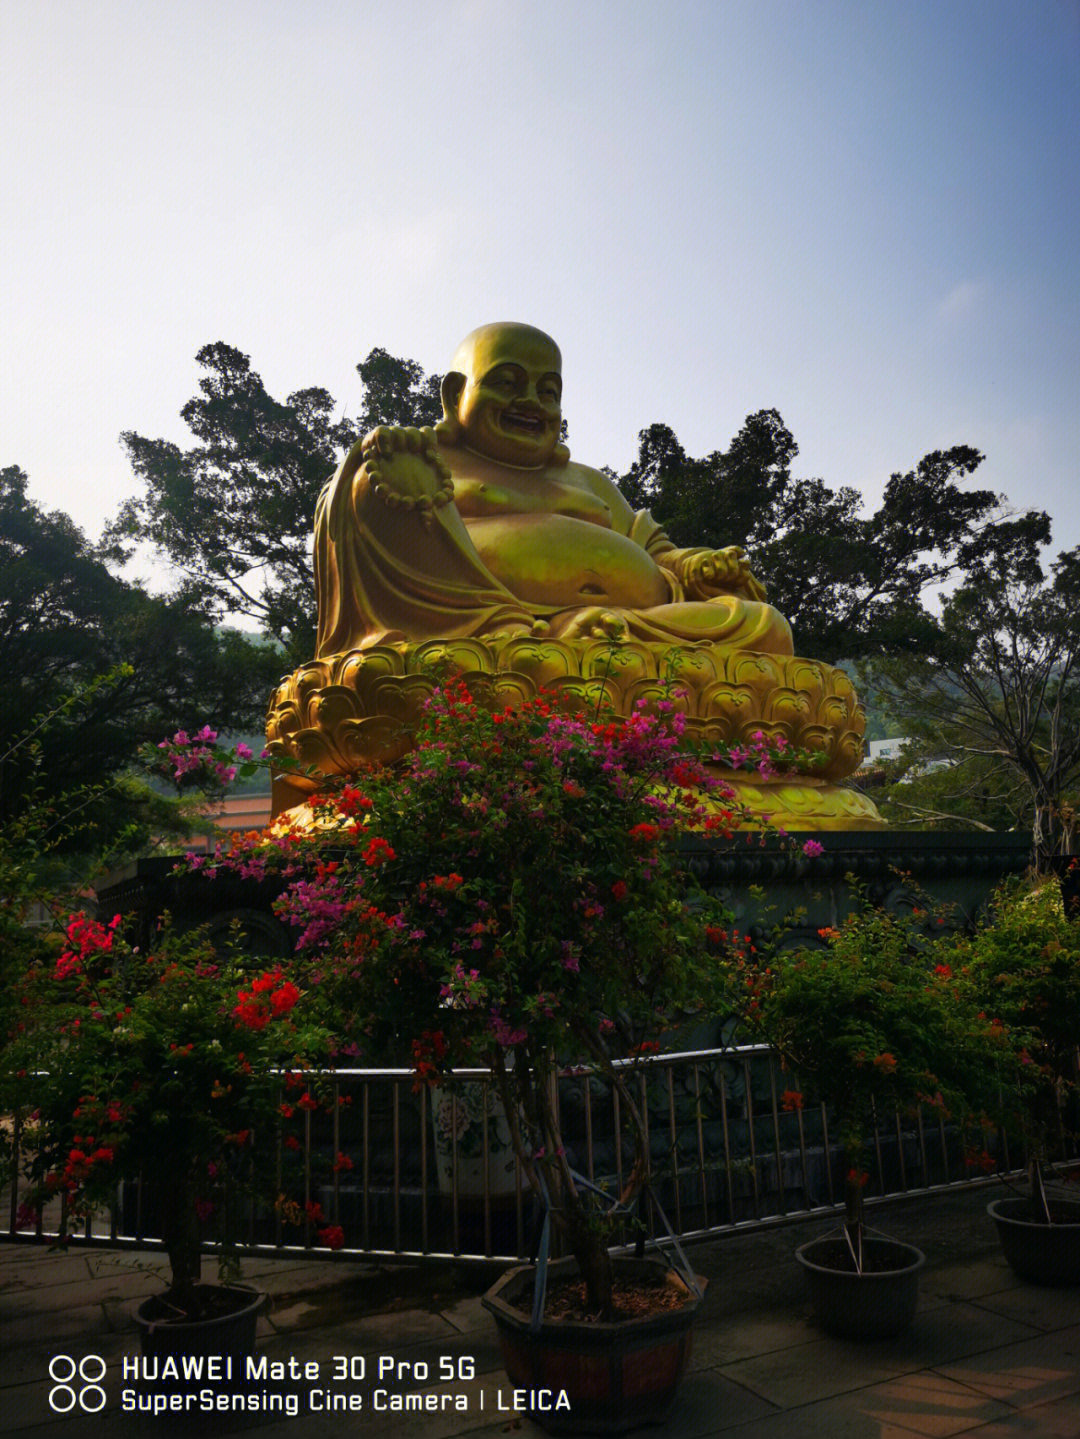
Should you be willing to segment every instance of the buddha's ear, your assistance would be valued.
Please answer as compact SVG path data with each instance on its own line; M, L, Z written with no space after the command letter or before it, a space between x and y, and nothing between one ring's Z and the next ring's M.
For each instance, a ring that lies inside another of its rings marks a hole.
M466 377L462 372L450 371L444 375L440 387L444 416L435 426L436 435L441 442L452 446L460 442L462 429L457 412L460 399L466 384Z

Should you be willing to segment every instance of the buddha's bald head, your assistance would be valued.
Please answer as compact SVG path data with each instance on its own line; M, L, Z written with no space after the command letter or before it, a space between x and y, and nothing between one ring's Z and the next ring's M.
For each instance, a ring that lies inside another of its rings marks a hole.
M497 322L479 327L468 334L457 347L450 369L463 373L470 378L478 378L501 360L515 360L524 355L537 355L556 374L561 374L561 354L554 340L545 333L532 326L513 322Z
M540 468L552 461L565 464L570 454L559 442L561 423L561 354L555 342L541 330L520 323L502 322L482 326L469 334L456 349L451 369L441 384L445 420L438 429L443 443L456 443L498 462L526 468Z

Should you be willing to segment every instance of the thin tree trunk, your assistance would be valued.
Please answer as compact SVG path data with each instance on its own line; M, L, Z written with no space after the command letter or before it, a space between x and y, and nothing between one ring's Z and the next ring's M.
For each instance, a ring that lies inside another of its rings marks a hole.
M845 1215L843 1225L843 1232L857 1272L862 1274L864 1263L864 1235L863 1176L860 1165L861 1148L854 1146L845 1147L845 1156L849 1166L845 1181Z
M171 1176L156 1185L162 1219L162 1237L169 1257L172 1279L168 1301L184 1313L192 1313L197 1306L197 1287L201 1278L201 1234L195 1203L195 1190L191 1175Z

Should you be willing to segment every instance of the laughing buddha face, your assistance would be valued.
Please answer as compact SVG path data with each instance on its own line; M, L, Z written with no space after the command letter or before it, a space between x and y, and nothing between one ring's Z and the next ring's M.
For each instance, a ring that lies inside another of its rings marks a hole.
M486 326L471 333L457 349L452 368L443 381L443 403L447 415L457 417L462 445L478 454L499 462L521 468L540 468L561 457L559 439L561 424L561 355L555 343L544 333L525 325L503 323Z

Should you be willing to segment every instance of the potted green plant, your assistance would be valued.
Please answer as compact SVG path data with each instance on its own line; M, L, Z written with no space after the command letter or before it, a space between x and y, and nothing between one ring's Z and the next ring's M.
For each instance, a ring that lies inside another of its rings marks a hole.
M851 1337L879 1337L902 1332L914 1315L923 1256L918 1249L867 1230L863 1211L869 1148L875 1116L927 1106L959 1123L979 1114L985 1096L998 1088L1009 1063L1005 1030L981 1014L968 985L947 965L937 963L925 932L925 913L891 915L868 904L838 928L822 930L823 948L773 952L767 956L732 953L728 961L744 1027L773 1046L791 1077L784 1107L802 1107L806 1094L825 1103L841 1151L844 1180L844 1219L839 1233L802 1245L796 1254L809 1280L814 1309L823 1328Z
M223 862L291 865L296 871L277 907L298 929L297 956L306 957L312 992L339 1026L341 1049L380 1061L411 1052L418 1084L443 1085L455 1066L490 1068L520 1168L542 1201L581 1286L581 1323L545 1321L541 1341L553 1333L565 1361L534 1358L529 1303L535 1273L513 1271L486 1298L502 1332L507 1365L514 1382L533 1388L542 1363L548 1378L580 1366L582 1347L620 1331L631 1343L646 1331L663 1355L638 1371L662 1379L659 1391L620 1408L618 1364L613 1388L573 1399L573 1422L625 1426L664 1412L687 1354L687 1326L700 1297L701 1283L653 1259L636 1281L647 1289L645 1320L620 1315L625 1265L609 1252L650 1172L646 1128L633 1068L673 1020L717 1004L709 937L720 935L707 901L689 907L675 839L689 825L728 829L735 817L715 803L707 817L699 806L703 790L715 785L679 747L680 719L670 704L612 722L565 713L543 695L504 710L479 704L460 681L436 688L410 754L396 769L366 772L315 804L315 824ZM574 1170L556 1099L560 1064L570 1060L615 1089L633 1148L614 1216Z
M1017 1118L1026 1151L1029 1192L993 1201L989 1207L1009 1264L1021 1277L1040 1284L1080 1284L1080 1200L1047 1194L1046 1179L1055 1161L1074 1157L1079 1096L1077 1038L1080 1033L1080 920L1068 917L1055 883L1045 880L1033 886L1014 884L999 891L987 922L970 939L958 942L950 963L965 970L985 1011L1003 1023L1011 1038L1015 1066L1006 1094L1005 1124Z
M281 1100L280 1081L272 1067L305 1063L322 1041L316 1026L299 1024L301 989L279 968L264 972L238 954L213 949L197 932L177 933L165 921L152 948L143 952L125 938L120 915L105 924L80 912L68 919L63 953L33 965L20 985L19 1023L5 1057L32 1108L23 1132L27 1161L22 1219L31 1221L43 1206L59 1201L61 1238L97 1208L114 1204L119 1184L141 1179L147 1209L159 1226L172 1276L166 1292L145 1302L138 1313L145 1348L154 1353L174 1345L184 1352L238 1352L253 1342L260 1295L239 1284L235 1242L241 1196L251 1191L261 1159L270 1159ZM219 1243L221 1286L201 1283L201 1246L211 1238Z

